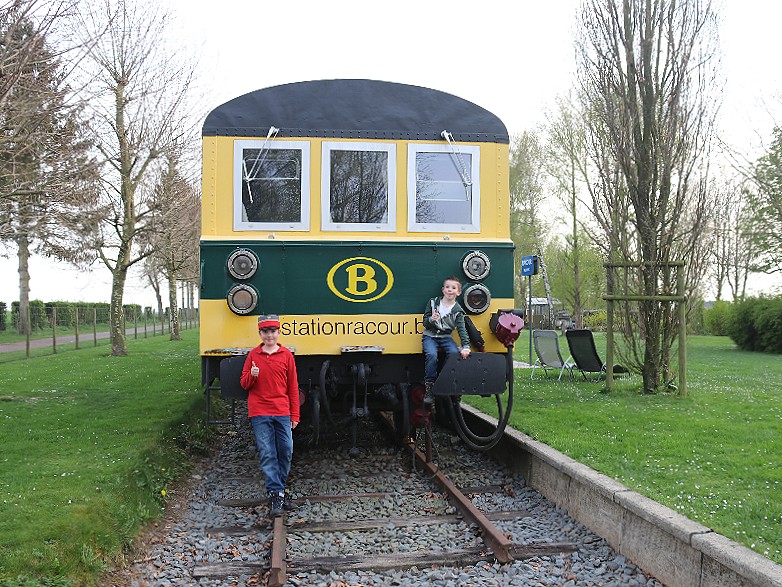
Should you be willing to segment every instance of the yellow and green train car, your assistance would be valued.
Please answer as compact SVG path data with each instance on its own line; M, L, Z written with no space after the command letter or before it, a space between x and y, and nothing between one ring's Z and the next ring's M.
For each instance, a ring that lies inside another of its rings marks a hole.
M443 279L454 274L463 282L462 295L458 300L482 335L485 354L508 355L508 341L496 336L498 318L513 309L513 246L510 235L508 132L499 118L471 102L440 91L408 85L368 80L323 80L288 84L250 92L213 109L203 124L203 184L201 258L201 354L205 384L220 379L223 390L235 385L222 362L226 357L239 356L258 344L257 315L273 313L281 315L281 343L294 350L303 399L321 402L340 395L338 386L356 384L365 398L382 389L381 395L395 402L423 377L422 317L428 299L440 294Z

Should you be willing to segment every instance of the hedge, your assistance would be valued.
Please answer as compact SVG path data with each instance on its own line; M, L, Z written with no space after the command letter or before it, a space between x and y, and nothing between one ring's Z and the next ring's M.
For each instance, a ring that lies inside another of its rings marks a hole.
M743 350L777 353L782 353L782 296L770 297L749 298L734 305L727 321L728 326L727 333L737 346Z

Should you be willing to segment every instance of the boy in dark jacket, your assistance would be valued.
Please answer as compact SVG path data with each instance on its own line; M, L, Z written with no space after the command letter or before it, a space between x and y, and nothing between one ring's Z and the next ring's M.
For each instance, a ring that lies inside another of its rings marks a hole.
M461 292L461 282L454 276L449 276L443 281L442 296L430 299L424 312L423 321L424 330L422 338L422 345L425 358L425 388L424 405L431 405L433 401L432 386L437 377L438 349L443 349L448 357L458 351L463 359L469 358L470 350L470 343L465 324L465 312L455 299ZM457 330L462 346L458 348L452 336L453 329Z

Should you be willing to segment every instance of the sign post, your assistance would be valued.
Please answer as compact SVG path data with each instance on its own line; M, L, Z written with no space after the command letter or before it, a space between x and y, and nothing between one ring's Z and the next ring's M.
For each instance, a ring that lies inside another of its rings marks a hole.
M528 276L528 292L529 298L527 312L529 331L529 363L531 367L533 363L532 359L533 345L533 336L532 332L533 328L532 301L532 276L538 273L538 261L537 256L523 256L521 263L521 276Z

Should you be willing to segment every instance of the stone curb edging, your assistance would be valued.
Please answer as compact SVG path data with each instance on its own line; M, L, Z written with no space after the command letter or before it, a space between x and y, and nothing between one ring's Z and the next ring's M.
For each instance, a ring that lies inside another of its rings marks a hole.
M507 428L503 438L489 453L508 467L522 474L529 485L608 542L610 546L669 587L782 587L782 566L747 548L626 487L620 483L513 429ZM498 421L463 403L462 408L474 431L487 433L496 427Z

